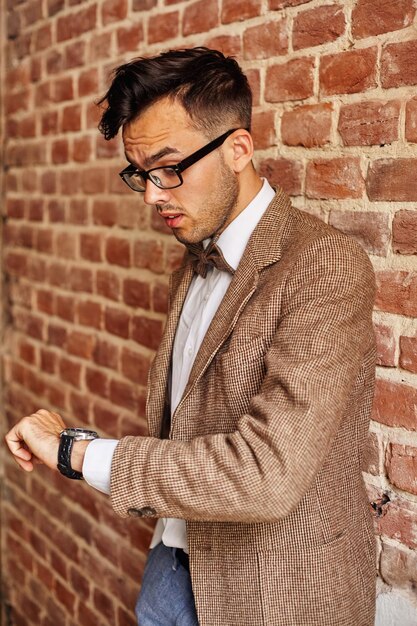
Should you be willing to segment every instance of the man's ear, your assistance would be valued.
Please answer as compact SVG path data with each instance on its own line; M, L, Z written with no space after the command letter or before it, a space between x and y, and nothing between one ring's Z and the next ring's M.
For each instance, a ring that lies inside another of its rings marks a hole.
M244 129L240 129L234 132L229 139L228 145L227 156L226 158L229 165L235 173L239 173L243 171L246 166L252 161L254 150L253 141L250 133Z

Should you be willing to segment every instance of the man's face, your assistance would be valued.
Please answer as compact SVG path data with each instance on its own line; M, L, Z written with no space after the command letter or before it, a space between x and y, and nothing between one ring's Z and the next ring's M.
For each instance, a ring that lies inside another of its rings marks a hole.
M182 173L183 185L173 189L160 189L148 180L144 194L145 203L155 206L158 212L172 230L176 238L183 243L197 243L221 231L236 217L239 188L236 173L226 164L221 146L191 166ZM123 139L126 156L131 163L141 170L176 164L209 142L209 138L191 126L191 121L183 108L179 103L164 99L151 106L135 120L123 128Z

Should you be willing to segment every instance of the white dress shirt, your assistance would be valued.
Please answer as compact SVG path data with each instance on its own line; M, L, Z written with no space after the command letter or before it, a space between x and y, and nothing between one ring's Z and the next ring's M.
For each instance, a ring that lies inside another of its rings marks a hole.
M182 398L196 356L210 324L233 278L230 273L210 268L205 279L195 274L190 285L184 304L176 332L173 349L171 389L171 416ZM236 270L252 233L276 193L265 179L262 188L250 203L229 225L220 236L217 242L228 264ZM98 439L92 441L87 448L83 465L83 475L88 484L105 493L110 494L110 476L112 459L118 440ZM151 544L151 548L161 541L168 546L181 548L188 552L185 524L184 520L168 518L158 520Z

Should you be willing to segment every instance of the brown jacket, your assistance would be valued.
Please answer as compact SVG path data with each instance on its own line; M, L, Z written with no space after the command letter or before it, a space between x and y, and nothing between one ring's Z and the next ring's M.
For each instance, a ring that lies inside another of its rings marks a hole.
M125 437L117 446L112 467L111 492L113 508L122 516L174 517L186 519L192 581L200 626L372 626L374 622L375 586L374 540L361 472L361 458L367 434L374 379L374 340L371 318L375 282L370 262L357 243L313 217L291 207L286 195L279 190L251 237L238 268L197 355L184 395L173 416L170 441L159 439L170 356L178 319L193 273L187 263L172 276L171 307L161 345L151 370L148 400L149 437Z

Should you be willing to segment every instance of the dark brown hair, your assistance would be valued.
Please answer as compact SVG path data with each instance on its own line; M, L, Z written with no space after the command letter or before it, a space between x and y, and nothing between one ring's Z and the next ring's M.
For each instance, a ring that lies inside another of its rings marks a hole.
M221 52L203 47L190 48L192 49L171 50L150 58L138 58L115 69L111 86L98 104L106 102L107 107L102 116L99 127L105 138L110 139L117 135L120 128L140 115L146 108L164 97L169 97L178 100L187 112L196 128L207 131L208 136L213 136L224 128L240 127L250 129L252 101L251 90L247 79L235 59L224 56Z

